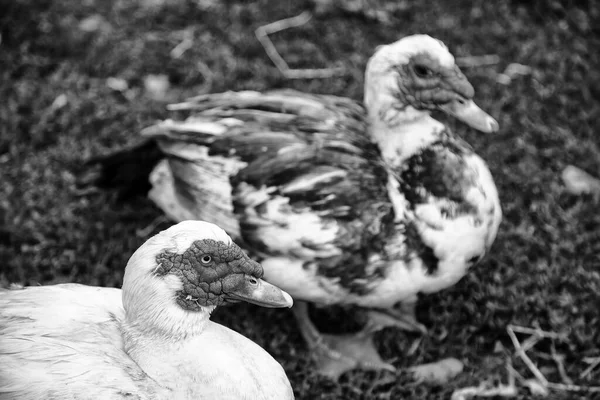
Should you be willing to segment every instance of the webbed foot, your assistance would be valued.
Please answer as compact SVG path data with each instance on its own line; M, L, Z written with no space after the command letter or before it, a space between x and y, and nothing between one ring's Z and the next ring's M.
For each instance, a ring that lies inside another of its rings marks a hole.
M395 372L395 368L382 360L373 342L374 330L370 329L371 325L356 333L339 335L325 334L320 333L309 318L307 304L303 302L296 302L293 308L296 317L302 334L306 341L311 351L319 373L336 380L344 373L353 369L383 370Z

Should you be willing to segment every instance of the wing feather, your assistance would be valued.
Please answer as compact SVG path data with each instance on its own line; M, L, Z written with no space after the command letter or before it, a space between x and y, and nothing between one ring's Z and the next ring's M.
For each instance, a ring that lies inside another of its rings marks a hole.
M0 291L0 391L0 397L25 399L62 398L92 399L96 398L119 399L125 398L140 399L149 398L142 393L153 393L157 388L145 392L147 376L125 353L118 321L122 318L121 294L119 289L95 288L72 284Z

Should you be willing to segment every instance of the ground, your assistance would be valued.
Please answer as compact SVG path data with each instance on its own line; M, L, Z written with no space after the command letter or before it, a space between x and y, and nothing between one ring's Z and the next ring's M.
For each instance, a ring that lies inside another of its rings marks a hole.
M327 79L286 80L274 66L253 34L257 26L313 9L313 2L285 0L236 1L178 0L165 5L159 0L17 0L0 2L0 280L3 285L14 282L30 285L70 282L119 287L127 259L149 234L139 229L150 226L160 212L143 197L124 204L109 195L76 196L72 191L73 177L69 171L88 155L100 154L134 140L138 131L164 115L165 102L202 92L283 87L361 98L365 63L376 46L412 33L428 33L444 41L457 57L497 54L498 63L462 68L476 89L476 102L500 121L500 133L481 135L454 121L449 122L489 163L498 187L505 216L491 254L454 288L420 299L418 315L431 331L414 352L407 353L416 336L389 329L376 338L382 354L400 368L452 356L465 362L465 371L446 385L414 383L407 373L390 380L368 371L345 374L338 383L316 376L290 311L268 310L248 305L222 308L213 317L258 342L285 367L298 399L447 399L455 388L478 384L485 379L506 381L505 358L512 346L505 329L509 323L565 334L567 339L556 343L556 351L565 356L566 372L577 384L591 385L600 381L599 369L580 379L585 357L600 356L600 215L596 198L568 195L560 179L561 170L572 163L596 175L600 174L600 52L600 5L593 1L511 1L507 0L395 1L387 4L389 21L377 21L331 7L303 27L275 35L273 40L292 68L343 67L345 74ZM539 357L550 350L548 341L538 344L536 358L551 381L561 381L552 363ZM167 75L170 89L165 93L149 90L144 78L151 74ZM501 74L514 62L531 68L509 80ZM177 59L169 52L184 40L187 30L192 46ZM593 398L592 394L574 394L554 390L552 399ZM532 377L520 361L513 357L515 368L527 377ZM518 399L530 398L527 389L520 388ZM372 8L385 2L372 0ZM167 227L162 222L152 232Z

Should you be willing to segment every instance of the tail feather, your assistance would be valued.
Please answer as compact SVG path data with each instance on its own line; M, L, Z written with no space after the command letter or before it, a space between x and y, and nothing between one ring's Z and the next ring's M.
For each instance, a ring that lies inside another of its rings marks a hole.
M118 150L109 154L95 157L88 159L76 174L76 190L81 191L92 190L96 188L104 190L108 189L118 192L120 197L131 197L139 195L146 195L151 188L149 176L156 165L164 156L154 139L146 139L141 142L127 148Z

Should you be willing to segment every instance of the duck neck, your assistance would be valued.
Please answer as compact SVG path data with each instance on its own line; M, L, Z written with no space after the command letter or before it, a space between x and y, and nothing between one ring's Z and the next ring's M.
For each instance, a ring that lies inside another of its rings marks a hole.
M374 73L369 73L365 85L365 93L364 102L367 109L372 138L378 145L387 164L392 167L401 166L405 160L436 140L443 129L444 125L431 117L428 110L417 110L412 106L404 103L396 96L392 95L386 87L390 82L374 77Z
M164 321L156 320L154 324L150 321L139 321L139 318L133 319L126 317L122 327L124 342L124 348L127 353L143 371L159 385L176 393L192 390L186 387L188 382L197 380L198 348L197 344L207 327L213 323L209 320L210 312L204 310L187 316L186 320L176 321L169 319L168 324L173 324L168 329Z
M395 105L386 108L378 106L369 109L369 120L372 137L379 147L386 164L394 169L403 165L406 160L438 139L440 132L444 129L444 125L430 116L428 112L419 111L410 106L398 109Z
M161 276L154 274L152 270L144 267L156 263L156 255L165 244L148 242L132 255L125 271L122 290L122 298L125 315L121 325L125 350L144 372L161 386L172 389L191 377L185 373L193 374L191 367L198 364L193 358L199 357L191 348L203 334L211 323L209 319L214 306L201 307L198 311L184 309L176 300L174 294L182 290L183 284L180 278L172 274Z

